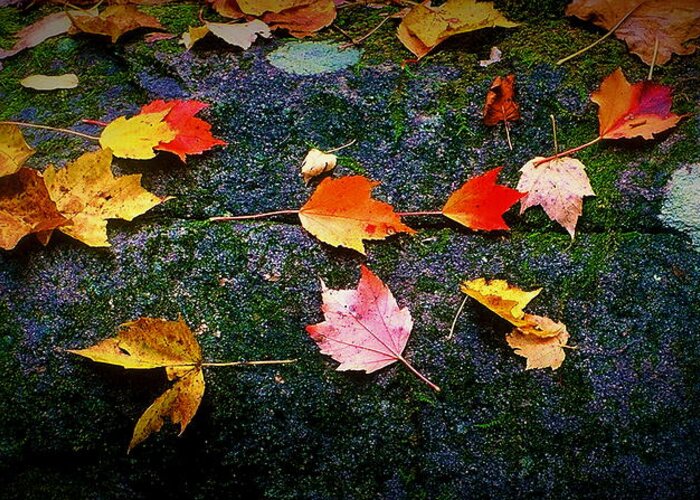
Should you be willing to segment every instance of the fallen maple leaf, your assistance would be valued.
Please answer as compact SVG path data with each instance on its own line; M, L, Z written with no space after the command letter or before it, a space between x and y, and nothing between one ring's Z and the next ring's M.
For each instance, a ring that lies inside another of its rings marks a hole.
M142 113L131 118L119 117L108 124L101 133L99 141L102 148L111 150L115 157L135 159L149 159L155 157L154 149L160 145L168 143L176 138L177 132L164 120L171 110L166 109L158 112Z
M335 179L327 178L322 181L306 204L299 211L299 217L304 228L320 240L334 246L341 246L353 249L365 254L363 240L380 240L399 232L412 234L416 232L402 223L390 205L370 198L372 189L379 184L361 176L348 176Z
M423 57L431 51L438 45L451 36L490 27L514 27L518 24L508 20L498 11L494 7L492 2L478 2L474 0L448 0L439 7L433 7L429 1L416 5L406 14L398 28L397 35L401 42L419 59Z
M16 125L6 124L0 124L0 177L13 174L19 170L27 159L34 154L34 150L27 144L20 130Z
M340 363L336 370L358 370L371 373L399 361L436 391L441 390L414 368L402 355L412 330L413 322L408 308L400 308L388 287L364 265L361 268L361 277L356 289L334 290L328 289L322 281L322 310L326 321L313 325L307 325L306 330L319 347L322 353L330 356Z
M337 161L337 155L330 153L326 153L313 147L307 154L302 163L301 170L301 174L305 183L308 183L312 178L332 170L335 168Z
M508 343L514 350L516 354L527 358L526 369L550 367L554 370L560 367L565 357L563 347L567 343L569 335L563 323L553 321L549 318L525 313L523 309L527 306L530 301L540 293L541 289L526 292L502 280L494 280L488 281L482 278L462 282L461 290L513 325L515 329L505 337Z
M654 60L655 46L658 42L655 64L662 65L669 61L673 54L685 55L693 53L698 48L685 42L700 36L700 0L573 0L566 9L566 16L574 16L610 30L631 11L631 13L614 32L616 37L626 42L630 51L640 57L646 64L651 65Z
M174 138L161 140L153 149L175 153L184 162L187 154L199 154L218 145L226 145L226 142L213 137L210 124L194 116L202 110L208 107L207 103L191 100L186 101L180 100L164 101L158 100L144 106L138 116L146 116L165 112L164 121L176 134Z
M502 216L512 205L522 198L525 194L511 188L496 184L496 179L503 167L497 167L481 175L468 180L464 185L450 196L442 211L443 215L471 229L478 230L494 230L509 229Z
M34 47L48 39L68 32L72 25L69 15L77 16L86 13L97 15L97 9L91 9L86 11L72 10L51 14L24 28L15 34L17 41L12 48L5 50L0 48L0 60L10 57L28 48Z
M71 73L67 74L50 76L37 74L26 77L19 82L24 87L42 91L62 89L69 89L77 87L79 82L77 75Z
M510 74L505 77L497 76L492 83L487 94L484 107L483 114L484 123L488 126L494 126L501 122L511 122L520 119L519 107L517 103L514 99L514 94L515 74Z
M211 32L212 34L225 41L229 44L240 48L244 50L248 49L256 39L260 36L267 38L271 36L270 28L262 21L256 19L245 23L223 23L205 22L205 26L194 28L189 28L188 32L183 34L182 42L188 50L198 41Z
M257 18L269 25L272 30L282 29L286 30L293 36L300 38L310 35L319 30L332 24L336 15L336 6L333 0L207 0L221 16L237 19L245 18L249 20Z
M107 239L107 219L119 218L129 221L170 198L160 198L143 189L140 184L141 174L114 178L111 169L112 154L109 149L86 153L62 169L56 170L51 164L44 173L47 189L59 212L70 221L58 228L62 232L88 245L97 247L110 246Z
M582 213L584 196L595 196L583 163L576 159L569 157L561 157L541 163L542 157L536 157L525 164L521 170L521 177L517 186L518 190L527 193L521 201L520 214L532 206L542 206L549 218L564 227L573 240L578 219Z
M544 368L558 369L562 364L565 358L564 346L566 346L569 338L569 335L565 328L555 336L547 337L540 337L524 333L517 329L506 335L506 340L509 346L514 349L515 354L526 358L526 370Z
M7 250L13 249L22 238L29 234L38 234L44 231L49 231L65 223L67 219L61 215L50 197L41 174L35 170L22 166L18 171L10 175L0 177L0 248Z
M105 340L89 348L67 351L95 361L119 366L129 369L142 369L165 368L168 379L175 383L155 400L137 421L128 450L129 451L153 433L159 431L165 421L169 418L173 424L180 424L180 435L195 415L204 393L205 383L202 368L206 366L225 366L290 363L296 360L239 362L223 363L204 363L200 347L190 329L181 318L176 321L152 318L141 318L135 321L122 324L116 336Z
M598 116L600 125L600 139L610 139L631 138L640 136L646 139L652 139L654 135L673 127L679 122L682 117L671 112L672 100L671 91L669 87L646 81L630 84L625 77L622 71L619 67L614 72L604 79L599 89L591 95L591 100L599 106Z
M142 12L136 7L132 5L114 5L106 7L100 14L81 12L78 16L74 13L67 14L73 23L69 30L69 34L84 33L110 36L112 43L116 43L119 38L126 33L141 28L164 29L158 19Z
M121 366L125 368L148 369L165 367L169 380L175 380L174 384L153 402L137 422L129 447L129 451L153 433L159 431L167 417L175 424L180 424L180 434L182 434L197 410L203 395L205 386L202 370L202 357L200 348L190 329L181 318L176 321L170 321L152 318L142 318L136 321L122 324L116 337L105 340L87 349L73 350L67 351L98 362Z
M205 25L196 27L189 27L187 32L183 33L183 34L180 40L180 43L185 46L186 50L190 50L194 44L206 36L210 31L206 24Z

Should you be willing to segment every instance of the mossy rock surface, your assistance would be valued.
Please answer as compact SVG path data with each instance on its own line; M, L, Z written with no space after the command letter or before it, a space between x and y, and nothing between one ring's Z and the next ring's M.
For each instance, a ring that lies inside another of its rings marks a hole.
M157 98L193 98L212 104L203 114L229 146L189 158L186 165L165 153L150 161L114 161L117 173L143 173L145 185L159 195L177 197L132 222L109 222L110 248L95 250L58 234L46 248L28 238L14 251L0 253L0 468L1 498L395 498L548 497L691 498L700 495L699 400L700 255L689 236L660 222L666 185L680 166L700 162L695 116L652 141L605 142L580 152L598 197L586 199L574 242L537 207L519 217L515 208L507 216L511 232L473 233L441 218L407 219L420 233L367 244L368 257L323 245L303 230L294 215L256 222L213 224L206 219L213 216L300 207L312 192L299 177L299 163L310 147L328 149L355 140L341 155L336 175L359 173L383 182L374 193L401 211L435 210L468 178L503 164L501 182L514 187L526 160L552 152L550 113L557 116L560 144L569 148L597 135L597 110L587 97L614 68L621 66L631 81L643 80L648 69L617 40L608 40L570 65L556 66L556 60L601 35L595 28L563 18L564 2L503 1L496 4L523 26L459 36L416 65L400 65L410 55L396 38L390 21L364 43L359 64L327 74L295 75L271 66L266 56L291 41L283 37L259 41L246 53L209 39L187 52L174 39L148 44L135 35L114 46L88 37L59 37L6 61L0 73L0 119L22 120L97 133L83 118L109 121ZM208 360L299 358L293 366L207 369L207 390L197 415L182 436L169 424L127 455L126 450L136 418L168 384L163 373L129 371L88 362L62 350L87 346L115 334L119 324L143 316L177 319L179 313L193 329ZM307 336L303 326L320 321L320 277L332 288L354 287L365 262L411 311L415 325L405 356L444 390L437 395L399 365L371 375L337 372ZM452 339L444 339L462 299L460 281L478 277L503 278L525 289L543 288L530 310L567 323L572 347L561 369L529 371L503 340L509 326L472 301L467 303ZM513 152L508 149L502 128L484 128L479 113L492 78L515 71L523 118L512 126ZM674 86L676 112L693 113L700 98L700 56L695 54L655 69L655 79ZM76 138L26 129L27 139L38 151L27 163L36 168L64 164L95 146ZM18 80L47 69L78 74L82 84L75 89L43 94L19 87ZM176 34L197 23L197 4L145 7ZM337 25L357 37L383 19L374 9L342 9ZM10 33L51 10L45 6L26 17L14 8L0 9L2 46ZM477 66L495 44L504 51L503 61L487 68ZM347 41L338 31L327 30L316 39L336 43Z

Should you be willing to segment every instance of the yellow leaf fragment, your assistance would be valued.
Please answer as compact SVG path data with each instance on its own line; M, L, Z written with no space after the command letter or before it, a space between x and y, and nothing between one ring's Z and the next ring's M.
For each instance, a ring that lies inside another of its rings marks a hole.
M79 82L77 75L70 73L69 74L57 75L42 75L40 74L32 75L20 80L20 84L24 87L42 91L46 91L62 89L69 89L77 87Z
M397 35L401 42L420 59L449 37L455 35L485 28L498 27L515 27L519 24L510 21L495 9L492 2L478 2L474 0L449 0L439 7L433 7L429 1L414 6L403 19L398 28Z
M180 40L180 43L185 46L186 50L190 50L194 44L206 36L209 32L209 28L205 24L204 26L194 27L189 27L187 32L183 33L183 34Z
M312 178L334 169L337 162L337 156L331 153L326 153L313 147L307 154L303 161L301 168L301 174L305 183L308 183Z
M19 170L27 159L34 154L34 150L27 144L20 130L16 125L0 124L0 177L13 174Z
M175 321L153 318L142 318L122 324L116 337L105 340L89 348L69 351L97 362L111 364L133 369L148 369L173 366L184 366L197 367L201 365L202 359L201 350L189 327L180 319Z
M244 50L248 49L259 36L269 38L272 34L268 25L259 19L255 19L246 23L220 23L206 22L206 26L211 33L225 41L229 44L240 48Z
M49 166L44 173L47 188L60 213L71 221L59 228L62 232L90 246L110 246L107 240L107 219L121 219L129 221L170 198L162 199L145 190L140 184L141 174L114 178L111 169L112 154L110 150L101 150L86 153L62 169L56 170L53 166Z
M156 154L153 148L162 143L167 143L173 140L177 135L177 131L171 128L164 120L170 109L159 112L151 113L141 113L129 119L123 116L116 119L105 127L100 137L100 144L103 149L111 149L115 157L134 159L147 159L154 158Z
M524 314L523 308L540 293L542 288L527 292L511 285L504 280L497 279L488 281L482 278L462 282L461 287L462 292L473 298L505 320L517 327L532 325L531 315Z
M80 33L80 32L107 36L111 38L112 43L116 43L122 35L135 29L144 28L162 29L163 28L158 19L142 12L134 5L113 5L105 8L101 13L97 14L93 12L81 11L80 15L69 15L72 22L72 26L69 31L70 34Z
M510 347L514 349L515 354L526 358L526 370L541 368L550 368L553 370L559 369L565 358L565 352L563 346L567 345L569 335L565 327L555 336L543 337L527 334L516 328L510 333L506 335L506 340Z
M135 427L129 447L129 451L144 440L151 434L160 430L167 418L174 424L180 424L180 435L183 432L196 413L204 393L205 387L204 375L200 367L196 367L186 370L177 370L176 382L150 405L139 419Z

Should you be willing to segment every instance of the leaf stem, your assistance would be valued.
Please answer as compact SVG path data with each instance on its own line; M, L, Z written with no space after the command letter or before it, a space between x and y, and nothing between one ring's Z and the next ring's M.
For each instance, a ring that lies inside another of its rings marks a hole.
M437 392L441 391L440 387L433 383L426 377L416 369L402 357L399 355L399 360L413 373L421 380L427 384L430 387Z
M48 126L42 125L23 122L11 121L0 121L0 124L13 125L24 127L32 128L41 129L70 134L86 139L94 141L99 141L101 138L94 136L67 129L59 128Z
M469 297L470 296L466 295L465 296L458 309L456 313L450 328L448 336L445 338L448 340L452 338L455 330L458 319L460 316L462 312Z
M550 114L550 117L552 125L553 136L554 150L554 155L558 154L559 150L557 134L557 128L555 116L552 114Z
M400 212L396 214L400 217L409 216L423 216L442 215L442 211L416 211L412 212Z
M339 151L348 147L356 143L356 139L353 139L353 140L341 146L325 151L325 153L331 153Z
M86 119L82 119L82 122L88 124L96 125L104 127L105 127L109 124L106 122L96 120Z
M254 214L233 216L223 216L213 217L209 218L209 221L216 222L228 221L237 220L246 220L251 219L264 218L279 215L289 215L298 214L300 210L292 209L287 209L281 210Z
M592 145L602 140L602 136L595 137L595 139L584 144L556 154L539 160L533 165L536 167L547 162L560 158L560 157L572 154Z
M285 360L270 360L250 361L228 362L208 362L202 363L202 367L213 367L236 366L247 366L268 365L289 364L294 363L298 361L298 359L287 359Z
M556 62L557 65L561 65L578 56L584 53L595 46L603 41L612 35L615 31L636 9L645 2L640 2L627 12L607 33L597 40L591 44L576 52Z
M509 148L512 152L513 146L511 140L509 129L509 122L506 120L504 120L504 127L507 141Z
M372 29L364 35L357 39L351 38L351 41L341 46L341 50L347 48L353 45L359 45L372 35L384 25L388 20L392 18L391 16L386 16L376 27Z
M655 38L655 42L653 55L652 60L647 78L647 80L652 80L653 74L658 53L659 44L659 40L658 36L656 37Z

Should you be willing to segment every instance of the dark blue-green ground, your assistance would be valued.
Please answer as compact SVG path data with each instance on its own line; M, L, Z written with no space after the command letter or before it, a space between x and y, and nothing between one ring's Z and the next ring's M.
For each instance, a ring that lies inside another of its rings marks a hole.
M368 244L368 257L326 246L303 231L294 217L234 224L209 224L209 216L300 207L312 192L299 178L299 164L309 147L332 148L356 138L357 144L343 151L337 175L360 173L383 182L374 193L401 211L439 209L451 191L472 176L503 164L502 182L515 187L519 168L530 158L552 152L549 114L557 115L560 143L567 148L591 140L597 133L596 109L587 96L618 65L632 82L646 78L647 68L614 38L563 68L553 62L601 35L595 28L564 18L562 3L502 2L498 5L523 26L458 37L416 66L400 67L409 54L397 41L391 21L366 42L359 65L331 74L296 76L270 66L265 56L288 41L282 38L259 42L245 53L209 39L186 54L173 40L147 45L136 35L115 46L82 37L54 39L5 62L0 75L0 119L18 119L96 133L82 118L110 120L157 98L196 98L212 104L204 116L230 145L181 163L166 154L148 162L117 161L118 173L142 172L148 189L177 197L133 222L109 222L110 249L92 249L59 234L45 249L28 237L15 251L0 253L0 470L1 498L504 498L691 498L699 494L700 444L699 390L700 258L689 236L664 227L658 217L668 179L677 168L700 159L697 118L692 116L654 141L607 142L580 152L598 197L587 199L575 242L536 207L519 218L515 209L507 216L512 232L476 234L440 218L406 220L421 232ZM181 438L170 424L127 455L126 449L136 419L168 384L163 373L127 371L72 357L60 349L85 347L114 334L119 324L145 315L175 319L180 312L196 333L208 360L300 358L295 366L207 369L207 390L198 413ZM363 261L388 284L416 321L405 355L444 390L438 395L398 365L370 375L334 372L335 362L319 354L303 327L321 320L319 276L332 288L355 287ZM530 310L567 323L573 347L560 370L528 371L503 340L509 326L472 301L468 302L452 340L444 339L460 302L459 282L480 276L505 279L525 289L544 287ZM523 119L512 127L514 151L507 149L502 128L486 129L479 115L491 79L515 71ZM675 86L675 111L697 113L700 57L689 55L654 71L656 80ZM26 137L38 150L29 165L63 164L95 145L51 133L26 130ZM41 95L18 86L18 79L39 71L76 72L82 80L77 89ZM150 9L176 34L197 23L197 5L179 4ZM343 9L337 24L358 37L381 20L378 11ZM24 15L14 9L0 9L1 40L47 10ZM504 61L485 69L477 66L495 44L504 51ZM319 38L343 41L332 29Z

